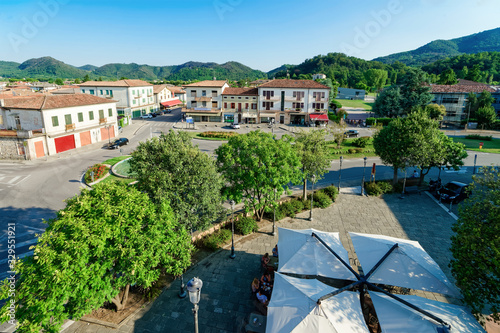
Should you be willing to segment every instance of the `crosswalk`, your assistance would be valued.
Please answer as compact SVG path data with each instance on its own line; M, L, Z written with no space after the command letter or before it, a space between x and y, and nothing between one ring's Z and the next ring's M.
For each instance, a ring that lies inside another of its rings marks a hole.
M21 183L31 176L22 170L26 168L26 166L19 164L0 163L0 191L6 188L6 187L10 187L15 186Z

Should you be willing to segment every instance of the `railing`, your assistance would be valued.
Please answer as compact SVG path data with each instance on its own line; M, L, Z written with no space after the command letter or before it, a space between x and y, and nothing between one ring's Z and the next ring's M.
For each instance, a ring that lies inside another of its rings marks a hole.
M102 124L107 123L107 118L100 118L99 120L99 124Z
M65 129L66 131L70 130L74 130L75 128L75 124L73 123L71 124L69 124L65 125Z
M327 109L315 109L315 112L326 112L329 110Z
M285 101L298 102L303 102L304 100L304 98L302 97L299 98L290 96L285 96Z
M327 99L325 98L313 98L313 102L327 102Z
M113 95L106 95L105 98L110 99L114 98L113 97Z
M267 101L280 101L281 98L278 96L263 96L262 100Z

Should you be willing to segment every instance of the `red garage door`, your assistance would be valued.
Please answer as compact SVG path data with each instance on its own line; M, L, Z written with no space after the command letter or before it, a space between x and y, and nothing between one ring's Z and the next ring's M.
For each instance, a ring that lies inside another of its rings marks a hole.
M111 138L115 137L114 130L114 126L108 129L104 128L101 128L101 139L102 141L107 140L110 138ZM108 137L108 133L109 131L109 135Z
M72 149L76 149L74 137L73 135L67 135L69 136L60 137L55 139L56 152L58 153L66 151Z

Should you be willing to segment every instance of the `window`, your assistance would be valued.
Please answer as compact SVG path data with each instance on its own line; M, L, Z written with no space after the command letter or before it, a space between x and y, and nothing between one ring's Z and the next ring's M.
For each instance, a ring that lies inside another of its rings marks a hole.
M145 103L145 98L144 99L143 97L142 102Z
M146 93L145 92L144 88L143 90L142 88L142 94Z
M202 90L202 96L206 96L206 90Z
M241 99L241 97L238 97L238 99Z
M89 111L89 120L94 120L94 115L93 111Z
M245 99L249 99L249 97L245 97Z
M71 114L66 114L65 117L65 124L68 125L72 124L72 119Z
M235 103L231 103L231 108L234 109L235 107Z
M102 119L104 118L104 110L100 110L98 111L99 113L99 118Z
M245 109L248 109L249 107L249 103L245 103Z
M113 116L113 112L112 108L109 108L108 111L108 116L111 117Z
M226 110L227 106L227 102L224 103L224 107Z
M100 94L103 95L103 90L100 90Z
M214 90L212 92L212 97L217 97L217 92L218 91Z
M136 100L134 98L133 103L134 104L136 104Z
M80 112L78 114L78 122L83 122L83 114L84 113Z
M218 102L216 101L212 101L212 108L218 108Z
M191 104L193 108L197 106L197 102L196 101L192 101Z
M59 116L52 116L52 126L55 127L59 126L58 117Z
M297 98L297 100L301 100L305 96L305 92L301 91L293 91L292 96L293 94L293 98ZM315 96L315 93L313 93L313 96Z
M257 103L252 103L252 109L257 109Z
M85 89L82 89L82 93L85 93Z
M443 98L442 103L454 104L458 104L458 97L446 97L448 98Z
M196 95L196 90L191 90L191 95L192 97L196 97L197 93Z
M93 95L94 95L94 90L92 89L90 89L90 94Z

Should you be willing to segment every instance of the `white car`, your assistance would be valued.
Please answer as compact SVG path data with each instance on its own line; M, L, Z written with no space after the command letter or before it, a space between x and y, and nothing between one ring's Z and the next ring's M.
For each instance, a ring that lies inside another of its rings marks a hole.
M139 116L144 119L152 118L154 117L150 114L146 114Z
M238 124L233 123L232 125L231 123L231 128L234 129L240 129L240 125Z

